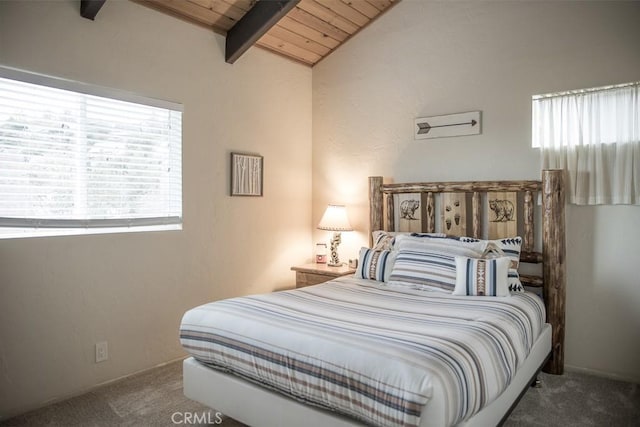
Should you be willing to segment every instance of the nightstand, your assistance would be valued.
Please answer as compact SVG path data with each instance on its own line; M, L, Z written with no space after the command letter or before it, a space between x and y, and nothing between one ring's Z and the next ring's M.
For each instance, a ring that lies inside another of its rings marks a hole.
M355 269L347 266L349 265L343 265L339 267L331 267L326 264L311 263L292 267L290 269L296 272L296 288L300 288L325 282L341 276L350 275L355 273Z

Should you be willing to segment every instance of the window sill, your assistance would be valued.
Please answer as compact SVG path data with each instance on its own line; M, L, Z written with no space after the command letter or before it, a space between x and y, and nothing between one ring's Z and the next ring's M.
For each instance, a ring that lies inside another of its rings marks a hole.
M166 224L164 225L121 227L89 228L42 229L24 228L0 228L0 239L16 239L21 238L44 237L80 235L108 234L119 233L145 232L162 231L182 230L182 224Z

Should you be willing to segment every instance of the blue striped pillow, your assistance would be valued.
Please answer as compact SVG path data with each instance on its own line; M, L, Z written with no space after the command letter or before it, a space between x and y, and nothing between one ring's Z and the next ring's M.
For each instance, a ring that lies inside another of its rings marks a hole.
M358 266L355 275L356 278L374 280L383 282L387 280L390 273L395 256L388 250L375 250L364 247L360 249Z
M389 280L389 285L424 290L431 290L452 292L456 283L456 256L480 257L482 253L481 244L464 243L447 239L405 239L399 243L398 252Z
M509 287L508 272L511 261L510 257L501 257L488 259L484 259L464 257L456 257L456 284L452 295L494 296L510 296Z

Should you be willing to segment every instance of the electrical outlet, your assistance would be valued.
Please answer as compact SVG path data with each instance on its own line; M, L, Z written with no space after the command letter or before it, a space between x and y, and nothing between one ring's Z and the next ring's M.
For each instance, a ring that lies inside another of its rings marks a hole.
M108 343L105 341L101 342L96 343L95 348L95 353L96 363L102 362L107 360L108 358Z

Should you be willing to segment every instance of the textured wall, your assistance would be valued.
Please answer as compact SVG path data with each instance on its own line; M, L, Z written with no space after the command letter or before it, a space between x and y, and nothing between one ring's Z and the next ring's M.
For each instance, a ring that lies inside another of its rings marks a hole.
M313 219L318 222L327 202L347 202L356 233L343 233L342 258L355 257L360 245L367 243L367 175L380 175L399 181L514 179L537 179L540 175L539 153L531 147L531 95L638 80L640 67L640 2L436 2L404 0L313 69ZM640 208L631 206L567 207L568 286L566 364L612 376L640 381L640 289L636 272L640 245ZM482 110L482 135L414 141L413 121L416 117ZM326 235L316 230L313 240L320 241Z
M0 419L55 399L85 390L94 385L183 356L176 333L185 309L216 299L294 286L291 264L305 261L311 254L311 69L255 48L232 65L224 63L224 37L128 1L107 1L94 22L79 17L79 1L0 2L0 64L184 103L183 130L184 231L0 240ZM228 197L229 151L257 152L265 157L264 198ZM109 342L109 361L94 364L94 343L104 340Z

